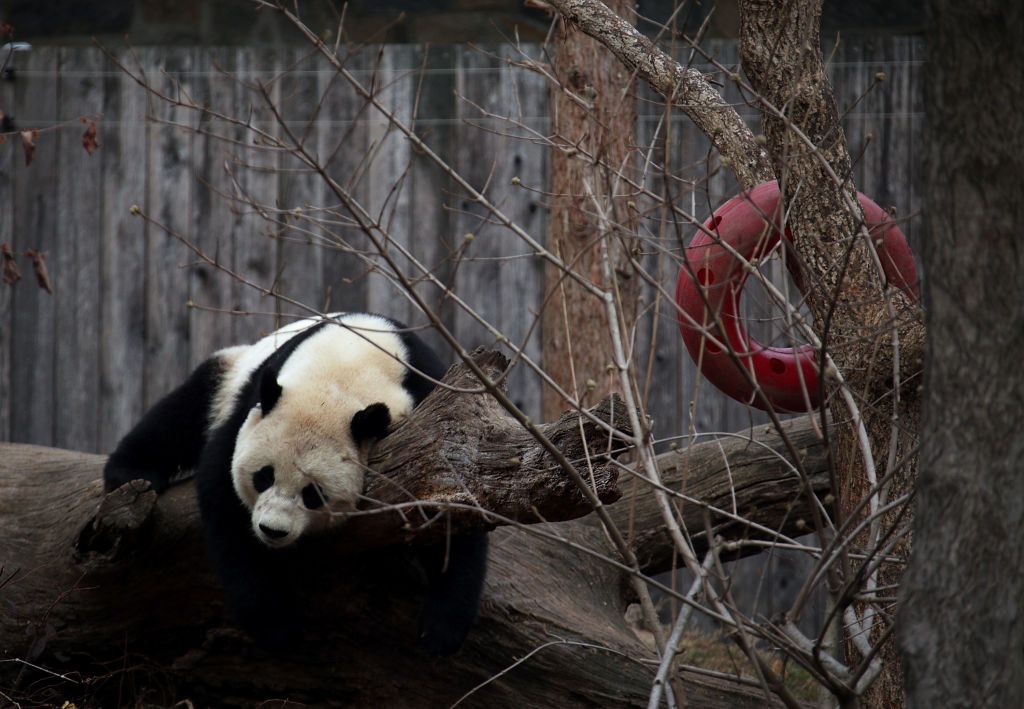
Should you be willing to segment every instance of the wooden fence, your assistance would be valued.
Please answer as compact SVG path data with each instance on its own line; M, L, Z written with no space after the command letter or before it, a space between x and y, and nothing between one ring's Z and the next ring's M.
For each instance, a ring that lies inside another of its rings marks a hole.
M337 204L319 178L297 171L294 159L253 146L251 133L152 98L98 49L42 47L18 57L17 80L0 85L0 107L23 128L40 128L34 160L26 167L18 140L0 146L0 241L11 243L26 277L15 286L0 285L0 439L107 452L145 410L215 348L253 339L300 309L288 302L266 296L208 265L165 231L130 213L132 204L245 279L315 308L376 310L417 325L426 321L384 274L310 234L287 233L218 194L242 190L299 226L319 206ZM187 98L266 128L273 123L254 81L261 80L293 129L307 132L304 144L329 163L329 172L386 224L391 235L482 316L539 359L539 332L530 328L543 296L543 263L508 231L494 224L434 166L305 49L148 48L115 53L172 98ZM352 71L459 171L533 236L543 241L546 228L547 151L537 138L546 134L548 88L541 76L507 64L517 50L500 46L491 54L463 47L388 46L350 59ZM905 217L918 211L915 152L921 126L919 69L924 46L917 38L887 38L841 45L831 58L830 68L861 190ZM660 435L737 430L764 420L703 384L690 414L697 377L681 346L671 312L651 309L640 323L641 356L653 365L647 403ZM677 110L667 119L655 97L640 86L638 143L643 149L670 126L669 157L675 175L696 185L678 194L702 216L736 190L722 169L708 177L709 144ZM465 346L495 345L494 338L434 286L417 286ZM534 417L540 412L540 381L521 365L510 381L515 399ZM782 555L768 571L766 614L786 600L772 574L785 586L793 562ZM53 294L37 288L23 251L46 251ZM82 148L80 116L96 115L101 149L89 157ZM720 41L707 47L726 66L736 64L736 45ZM653 265L672 293L675 268L668 262ZM728 96L751 122L756 118L727 80ZM340 234L365 247L353 230L338 226ZM916 226L912 219L904 227L914 244Z

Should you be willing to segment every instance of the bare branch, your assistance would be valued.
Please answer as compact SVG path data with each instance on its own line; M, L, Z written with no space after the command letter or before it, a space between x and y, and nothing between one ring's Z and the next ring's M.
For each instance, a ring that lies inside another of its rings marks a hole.
M635 72L670 102L679 106L708 137L734 171L744 189L772 179L774 175L766 154L733 107L725 103L721 96L697 70L684 68L627 22L613 13L600 0L549 0L549 4L560 12L562 16L609 49L626 67Z

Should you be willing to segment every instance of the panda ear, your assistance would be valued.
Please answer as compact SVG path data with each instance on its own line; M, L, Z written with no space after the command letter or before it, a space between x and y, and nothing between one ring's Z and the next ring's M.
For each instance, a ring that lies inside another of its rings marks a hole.
M275 368L265 368L261 375L259 390L261 412L263 416L266 416L276 404L280 397L282 392L282 387L278 384L277 379L278 370Z
M351 433L354 440L359 445L385 437L391 422L390 410L386 404L379 402L371 405L357 412L353 417L351 423Z

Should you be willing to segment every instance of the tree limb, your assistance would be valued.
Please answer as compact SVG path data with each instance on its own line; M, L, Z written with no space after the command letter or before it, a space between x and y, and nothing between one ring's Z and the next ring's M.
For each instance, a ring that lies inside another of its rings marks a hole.
M566 19L607 48L628 68L650 84L653 89L684 111L729 163L741 185L747 189L774 178L770 163L762 147L757 144L752 133L737 113L696 69L683 67L626 21L614 13L599 0L546 0Z
M878 504L877 482L887 474L892 477L884 492L892 500L912 492L918 470L916 449L920 412L919 381L923 356L924 332L920 309L894 288L887 288L864 229L864 218L851 177L851 162L833 93L823 65L820 46L821 0L740 0L741 56L745 72L763 102L766 143L785 196L785 209L803 267L802 290L813 317L814 332L835 363L828 388L841 394L832 398L832 417L836 421L852 418L854 424L837 428L836 465L839 522L862 517ZM902 674L893 642L885 644L878 655L886 670L864 696L864 705L871 707L903 707ZM861 605L868 628L866 633L850 632L861 643L847 642L849 657L859 659L867 640L885 642L884 615ZM899 507L855 540L862 550L876 547L883 529L894 529L907 511ZM902 567L892 564L862 581L867 597L875 586L897 587ZM859 576L844 559L844 576L856 580ZM845 606L860 589L860 581L839 603ZM896 548L901 555L909 552L909 537ZM884 621L870 627L874 617Z
M800 536L811 531L809 506L812 502L788 457L788 450L782 436L770 426L761 426L749 437L739 436L698 444L658 456L657 462L665 487L685 494L686 500L676 497L682 525L689 531L696 554L703 554L708 548L705 520L708 512L713 534L728 540L774 539L759 526L786 536ZM633 530L637 556L645 573L655 574L672 568L673 548L661 515L647 481L623 482L623 498L611 508L616 523ZM805 418L785 423L784 434L803 455L802 462L814 495L825 500L831 491L827 456L816 431ZM756 548L737 551L737 557L756 553Z
M645 706L656 665L625 621L621 566L600 561L608 553L602 529L589 520L498 529L492 536L491 569L481 619L464 652L445 662L419 655L413 644L422 583L400 546L380 550L380 543L411 535L382 514L353 517L336 532L293 551L294 573L310 617L306 648L287 658L266 656L243 635L223 625L220 586L207 562L191 483L177 484L158 497L140 481L103 496L100 474L106 457L17 444L2 444L0 454L0 594L6 612L0 615L0 693L23 698L62 700L84 691L108 694L127 681L142 686L175 686L176 691L158 699L243 704L279 696L326 705L446 706L521 658L524 662L471 695L462 706L533 707L594 705ZM577 492L556 480L560 470L532 453L532 445L494 417L488 397L441 388L373 452L380 480L367 489L378 503L423 495L432 507L473 499L504 518L538 521L530 505L564 517L584 515ZM784 531L800 530L788 509L801 498L798 481L769 450L783 450L776 434L758 430L753 437L699 445L663 457L667 481L717 507L747 511L770 523L785 517ZM668 543L659 539L650 492L637 481L611 510L623 525L631 516L647 571L666 566ZM688 701L699 707L752 707L765 704L764 693L745 685L684 672ZM579 460L579 417L569 414L545 428L568 458ZM806 424L794 423L788 434L808 449L804 467L816 477L821 455ZM595 465L593 480L606 499L614 498L617 462ZM477 511L458 510L426 531L479 524ZM607 449L608 432L596 426L583 426L592 457ZM401 441L430 439L417 459L400 455ZM65 681L20 663L76 670ZM718 521L719 533L749 535L745 525ZM727 458L734 491L722 481L722 455ZM459 368L452 368L444 382L464 386ZM503 367L501 359L485 352L476 360ZM704 516L701 506L687 503L683 514ZM419 469L425 480L412 481L408 469ZM507 467L513 452L521 459L518 467ZM399 476L402 486L386 484Z
M534 438L491 397L481 392L474 376L461 362L450 369L443 382L413 413L408 420L375 447L370 459L364 510L394 509L395 505L412 502L462 506L450 509L446 524L432 531L442 533L484 523L474 506L498 513L502 519L527 523L567 521L589 514L591 507L585 497ZM618 473L610 454L623 448L611 431L629 434L630 428L621 399L612 395L591 409L589 418L570 411L540 429L591 483L599 500L608 503L619 499ZM421 514L397 511L351 518L345 536L358 541L358 548L402 541L419 526L430 521ZM509 361L494 351L477 351L472 358L491 380L499 380Z

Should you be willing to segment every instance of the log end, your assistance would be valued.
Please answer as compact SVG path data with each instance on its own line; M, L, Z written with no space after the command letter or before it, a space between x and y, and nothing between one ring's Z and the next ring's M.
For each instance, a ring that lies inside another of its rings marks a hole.
M154 516L157 502L157 494L146 480L134 480L104 496L95 515L79 532L74 547L75 560L79 562L111 562L130 555L132 551L143 547L144 538L152 533Z

